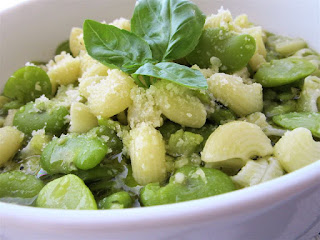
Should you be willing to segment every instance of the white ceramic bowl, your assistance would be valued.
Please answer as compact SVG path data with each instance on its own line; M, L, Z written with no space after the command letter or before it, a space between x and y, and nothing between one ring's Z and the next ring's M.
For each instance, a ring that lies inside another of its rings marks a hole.
M55 239L189 239L246 240L309 240L320 231L320 161L300 170L274 180L249 188L213 197L176 204L144 208L118 210L82 211L43 209L0 203L0 239L43 239L47 240ZM12 72L31 60L47 60L52 58L56 45L67 38L72 26L81 26L85 18L110 21L121 16L130 18L135 0L93 0L89 1L79 0L30 0L1 11L0 16L0 90ZM318 0L278 0L266 1L244 0L212 1L198 0L199 7L207 14L215 12L222 5L231 10L234 16L241 13L247 13L250 20L276 33L304 37L311 46L320 52L320 8Z

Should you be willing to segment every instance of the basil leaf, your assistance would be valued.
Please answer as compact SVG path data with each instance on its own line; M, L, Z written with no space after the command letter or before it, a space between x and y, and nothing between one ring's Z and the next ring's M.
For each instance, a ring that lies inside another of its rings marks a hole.
M44 94L45 96L50 97L52 96L52 86L49 78L47 74L44 70L39 67L33 66L26 66L17 70L8 80L5 85L4 90L4 96L8 97L12 99L17 100L21 103L26 103L34 100Z
M185 66L170 62L162 62L155 65L147 63L141 67L132 75L139 84L139 75L156 78L164 79L190 88L194 88L207 89L208 85L206 80L202 73L199 71ZM146 81L148 85L150 85L150 81Z
M201 35L205 20L205 16L196 5L189 1L185 0L139 0L135 8L133 16L131 20L131 28L132 32L144 38L149 44L153 54L153 58L159 61L169 61L179 59L185 56L193 50L197 44Z
M152 53L147 43L141 38L132 33L125 30L122 30L114 26L104 24L91 20L85 20L83 27L84 42L87 51L90 56L105 65L114 68L119 68L128 73L132 73L145 63L150 61L151 63Z

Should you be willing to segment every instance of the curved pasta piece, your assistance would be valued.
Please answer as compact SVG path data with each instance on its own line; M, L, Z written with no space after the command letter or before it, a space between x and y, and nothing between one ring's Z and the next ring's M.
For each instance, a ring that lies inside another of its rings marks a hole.
M256 71L262 63L266 62L265 58L267 53L263 39L263 31L261 27L253 27L249 28L244 28L242 32L250 35L255 38L256 44L256 51L255 53L249 62L250 67L254 70L252 71Z
M204 28L204 29L213 28L217 28L221 27L227 29L229 28L229 23L231 23L233 19L232 18L231 12L229 10L219 9L218 14L213 14L207 17L205 21Z
M85 46L83 38L83 30L80 28L75 27L73 28L72 29L69 38L69 45L72 55L75 57L79 55L80 51L86 51Z
M243 168L239 171L237 175L231 177L234 183L241 187L248 187L260 183L268 167L268 163L266 159L260 159L258 160L249 160Z
M108 76L103 79L99 82L95 84L88 86L87 90L89 94L87 99L88 101L88 106L93 114L104 118L108 118L113 116L119 113L128 108L132 101L130 97L130 93L131 89L135 86L133 79L122 71L115 69L108 71Z
M157 104L162 112L166 117L172 121L188 127L199 128L205 124L206 120L206 112L205 107L197 97L193 95L191 90L179 85L165 81L166 80L162 80L150 87L155 92L155 96Z
M216 162L231 159L237 158L244 159L249 159L255 156L264 156L272 154L273 150L270 140L257 125L251 123L240 121L233 121L219 126L209 137L207 141L201 154L201 159L206 162Z
M24 138L24 134L15 128L13 127L8 126L0 128L0 167L6 163L8 161L14 156L22 145L22 143Z
M275 144L274 149L274 155L279 161L282 166L287 172L291 172L303 167L316 161L320 159L320 143L313 140L311 132L305 128L297 128L292 131L288 132Z
M121 29L128 30L126 31L131 31L131 25L130 20L123 18L118 18L120 19L115 19L114 21L109 24L110 25L116 26L117 27Z
M239 116L245 116L251 113L257 112L261 112L263 108L262 86L258 83L254 83L250 85L244 84L242 78L233 75L229 75L222 73L216 73L207 79L208 83L209 91L213 94L216 99L222 103L227 106L232 110Z
M307 112L317 112L319 111L317 101L319 100L320 96L320 78L319 78L315 76L308 76L304 81L304 83L297 106L298 111Z
M75 83L80 75L80 60L78 57L74 58L69 54L63 52L59 55L55 56L54 61L51 60L47 65L48 69L47 73L49 77L53 87L53 92L55 92L57 87L57 85L67 85L73 83Z
M281 129L273 126L268 123L266 117L263 113L259 112L255 112L257 113L253 113L245 117L243 120L249 122L249 123L253 123L260 127L264 133L268 136L283 136L286 131L286 130Z
M128 107L128 121L131 128L133 128L139 124L143 122L148 123L154 127L159 127L163 124L163 120L161 116L161 112L159 108L156 104L153 94L154 94L152 90L139 87L134 87L131 91L130 95L132 100L132 104Z
M106 77L102 76L92 76L90 77L85 77L79 78L79 91L81 95L87 98L89 97L88 87L91 86L92 86L98 83L104 79L106 79Z
M281 176L285 173L284 172L277 159L273 157L267 157L269 158L264 158L257 160L249 160L246 164L236 175L231 177L235 184L236 183L238 186L243 187L247 187L271 180Z
M69 132L78 133L85 133L89 131L91 129L97 126L98 126L98 121L96 117L91 113L89 108L85 105L83 103L75 102L76 103L72 103L70 110L70 125Z
M131 130L130 133L131 140L129 144L129 153L131 160L132 170L134 179L141 185L145 185L149 183L156 182L162 182L166 177L165 145L164 141L160 132L153 127L147 124L142 123L137 127Z

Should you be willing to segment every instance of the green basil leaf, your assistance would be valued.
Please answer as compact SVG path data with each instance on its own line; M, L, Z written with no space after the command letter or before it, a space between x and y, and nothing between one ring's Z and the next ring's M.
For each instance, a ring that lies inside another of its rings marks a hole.
M105 65L114 68L119 68L128 73L132 73L145 63L152 61L152 53L148 44L141 38L130 32L123 30L111 25L104 24L91 20L85 20L83 27L84 42L87 51L90 56Z
M169 61L179 59L185 56L193 50L197 44L201 35L205 20L205 16L196 5L189 1L185 0L139 0L135 8L133 16L131 20L131 28L132 32L144 38L149 44L153 54L153 58L159 61Z
M155 65L147 63L138 69L133 75L133 76L136 81L139 81L139 75L156 78L164 79L190 88L194 88L207 89L208 85L206 80L202 73L199 71L185 66L170 62L162 62Z
M50 97L52 96L52 86L49 78L47 74L44 70L39 67L33 66L26 66L17 70L8 80L5 85L4 90L4 96L8 97L12 99L17 100L21 103L26 103L34 100L44 94L45 96Z

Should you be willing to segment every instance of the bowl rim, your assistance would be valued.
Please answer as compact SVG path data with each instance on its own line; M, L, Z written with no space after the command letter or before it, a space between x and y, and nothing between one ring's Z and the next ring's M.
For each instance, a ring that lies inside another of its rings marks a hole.
M22 223L32 226L36 224L46 226L49 224L60 227L77 228L81 225L81 228L99 228L117 230L121 229L125 226L129 229L135 228L141 224L145 226L164 225L180 225L193 223L197 221L201 222L215 219L222 220L232 216L240 216L244 214L265 210L271 207L302 194L307 190L317 186L320 179L320 160L307 166L278 178L250 187L219 195L185 202L163 205L140 208L133 208L118 210L70 210L37 208L28 206L24 206L0 202L0 220L4 217L6 225L18 225ZM8 7L0 10L0 16L17 8L27 4L34 4L40 0L19 0L21 1ZM22 216L28 216L28 218L20 217ZM86 224L90 221L90 225Z
M91 227L116 230L117 229L122 229L124 225L128 228L133 228L142 224L145 226L163 225L186 225L197 221L201 222L216 219L220 221L226 219L231 216L238 216L255 212L264 211L291 198L293 198L316 186L320 180L320 160L305 167L275 179L254 186L215 196L185 202L140 208L133 208L117 210L70 210L37 208L28 206L24 206L0 202L0 217L4 217L8 223L15 224L19 224L19 222L48 226L48 224L58 225L62 227L74 227L85 226L89 221ZM21 216L28 216L28 219L21 218ZM193 216L191 218L185 216Z

